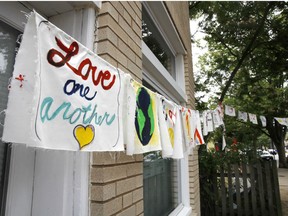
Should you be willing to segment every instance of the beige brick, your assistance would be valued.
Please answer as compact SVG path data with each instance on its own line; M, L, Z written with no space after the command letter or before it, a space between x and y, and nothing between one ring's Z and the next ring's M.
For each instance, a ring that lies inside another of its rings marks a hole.
M142 161L143 163L143 154L136 154L135 156L135 160L138 161Z
M124 8L122 4L118 1L112 1L111 3L118 12L121 16L124 12Z
M144 209L143 200L139 201L141 202L136 203L136 215L140 215L138 214L143 213Z
M143 188L140 188L134 191L133 192L133 203L134 203L142 199L143 199Z
M107 202L103 203L92 202L91 205L91 215L96 215L94 216L103 215L108 216L114 214L118 212L122 209L122 197L118 197L116 198L111 200Z
M116 195L118 195L129 192L135 189L136 188L135 177L131 177L133 178L129 178L122 180L116 182Z
M105 28L99 28L98 30L97 37L98 35L97 40L99 42L105 40L109 40L110 42L116 46L117 46L118 38L114 31L112 30L108 27L103 27Z
M115 164L116 160L116 156L115 154L111 154L104 152L93 152L92 155L92 165L102 165L111 164Z
M101 14L106 14L106 13L110 14L113 18L114 19L117 21L118 21L118 15L119 17L118 11L114 8L110 2L104 2L101 7L101 8L99 12L99 16L103 15Z
M133 201L132 203L132 192L129 193L124 195L123 196L123 208L125 208L131 205L132 205Z
M121 52L126 55L129 60L130 58L130 60L135 62L136 58L136 54L132 51L130 47L121 40L119 38L118 43L118 47Z
M91 182L98 183L105 183L113 181L124 178L127 176L126 173L126 169L125 165L116 165L118 166L108 167L92 167L91 172Z
M115 54L117 50L117 49L110 41L106 40L107 41L100 41L102 42L98 43L97 48L97 54L107 54L107 53L111 55L111 56L115 55Z
M137 54L135 57L135 62L136 66L139 66L137 67L142 68L142 58L140 58Z
M113 58L110 54L99 54L99 56L109 63L115 67L117 67L117 63L118 64L115 58L114 58L115 56L115 54ZM112 159L113 157L114 162L112 163L115 163L117 155L120 153L117 152L113 152L109 153L106 154L109 154Z
M130 15L127 11L128 10L124 10L123 17L129 25L132 25L132 19Z
M135 180L136 188L144 186L143 185L143 175L138 175L140 176L135 176Z
M117 49L116 53L115 54L117 62L121 64L126 68L128 67L128 59L123 53L121 50Z
M100 185L92 185L91 188L91 200L96 201L105 201L114 197L116 193L116 187L115 183L110 183L112 184Z
M142 36L141 27L134 21L132 21L132 28L136 34L137 35L141 38Z
M130 1L128 2L133 9L133 10L138 18L141 18L142 17L142 13L138 6L137 5L135 1Z
M133 19L135 19L136 15L136 14L133 9L130 5L128 1L121 1L122 4L124 8L124 10L128 11L130 15L132 18Z
M135 212L136 214L136 209L135 205L132 206L126 209L120 213L115 216L135 216L136 215Z
M117 158L116 157L116 162L119 163L125 163L134 162L135 160L135 155L131 156L124 154L126 153L121 152ZM128 72L126 71L128 70L124 71L124 72Z
M125 21L123 17L119 16L119 25L130 37L132 39L137 43L138 43L140 39L141 42L141 37L134 32L129 24Z
M139 174L142 174L143 172L143 163L139 162L141 163L138 162L138 163L127 164L127 170L126 168L127 174L127 176L131 176Z
M135 63L128 59L128 69L131 73L136 74L136 75L140 73L140 75L142 71L141 68L138 67Z

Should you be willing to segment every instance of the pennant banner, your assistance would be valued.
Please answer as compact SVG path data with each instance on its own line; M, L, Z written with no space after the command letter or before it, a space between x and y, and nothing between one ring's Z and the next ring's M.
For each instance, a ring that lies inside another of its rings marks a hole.
M260 116L260 119L263 127L266 127L267 123L266 118L265 116Z
M255 114L248 113L249 119L249 121L253 123L254 124L258 124L257 117Z
M121 77L119 71L96 55L72 38L36 13L32 13L26 25L21 46L17 55L12 79L3 137L4 141L9 142L24 143L30 146L53 149L92 151L124 151L123 132L120 119L122 119L120 101L123 95L121 87ZM20 86L17 77L23 77L24 81Z
M229 116L236 116L236 113L235 108L231 107L232 106L225 105L225 114Z
M247 122L248 118L248 116L246 112L238 111L238 119L240 120L244 120L242 121Z
M275 117L275 118L281 125L288 126L288 118L281 118Z

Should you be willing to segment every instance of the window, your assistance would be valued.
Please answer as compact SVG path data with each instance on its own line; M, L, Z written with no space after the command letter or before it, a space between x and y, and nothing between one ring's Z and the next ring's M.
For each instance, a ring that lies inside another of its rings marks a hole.
M182 104L186 102L184 75L184 62L183 57L185 53L184 47L163 2L142 2L142 45L143 85L159 93L178 104ZM144 155L144 166L143 170L144 182L144 215L155 215L159 216L166 215L176 215L180 213L183 215L189 215L191 212L189 201L188 154L185 154L185 158L180 160L168 159L163 159L160 152L151 152Z
M0 20L0 84L1 82L0 89L0 111L7 109L8 94L8 90L9 80L12 75L13 68L15 57L16 51L18 47L17 40L18 36L22 33ZM3 207L5 204L6 187L9 168L9 160L11 148L11 144L3 143L0 138L0 202L1 206L0 211L3 215ZM2 125L4 122L4 114L0 114L0 121ZM3 132L3 128L1 125L0 130L0 137L2 137Z
M4 145L0 142L0 187L1 215L88 215L89 211L89 153L47 150L28 148L26 146L14 144L8 145ZM27 20L25 14L35 9L57 26L89 48L93 49L95 14L95 9L92 7L83 8L83 3L53 2L0 2L0 83L1 96L0 111L6 108L9 80L12 74L15 57L15 47L18 34L24 30L24 24ZM2 124L5 114L0 114L0 121ZM0 127L0 138L2 135L2 127Z

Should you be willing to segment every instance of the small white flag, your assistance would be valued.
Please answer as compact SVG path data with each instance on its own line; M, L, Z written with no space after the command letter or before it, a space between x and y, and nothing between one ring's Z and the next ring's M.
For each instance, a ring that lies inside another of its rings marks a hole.
M235 108L225 105L225 114L229 116L236 116Z
M266 118L265 116L260 116L260 119L263 127L266 127L267 123Z
M257 117L255 114L248 113L249 117L249 121L253 123L254 124L258 124Z
M240 120L244 120L242 121L247 122L248 118L247 113L246 112L238 111L238 119Z
M222 151L225 149L226 145L226 141L224 135L222 137Z
M280 118L274 117L281 125L288 126L288 118Z

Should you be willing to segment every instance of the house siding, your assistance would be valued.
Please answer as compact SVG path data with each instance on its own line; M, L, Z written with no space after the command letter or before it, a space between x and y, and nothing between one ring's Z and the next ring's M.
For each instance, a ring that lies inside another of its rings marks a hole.
M143 204L143 155L128 156L123 153L91 153L90 188L90 215L144 215ZM143 76L142 71L141 29L142 21L142 7L141 2L122 2L103 2L101 8L98 12L96 21L97 29L95 33L95 49L98 55L114 66L119 68L125 72L129 72L135 80L141 82ZM185 77L185 86L187 98L187 102L186 106L190 108L195 108L194 91L194 80L192 66L192 59L189 20L188 2L165 2L166 7L175 25L187 53L184 57ZM198 151L194 150L193 155L189 156L189 178L190 202L193 215L200 215L198 160Z
M143 155L127 156L124 152L112 153L92 153L90 181L90 215L115 215L119 216L126 215L143 215ZM142 62L141 39L141 19L142 15L141 8L141 2L103 2L101 8L98 12L97 19L97 26L95 44L95 49L98 55L114 66L119 68L125 72L129 72L136 81L141 81L142 77Z

